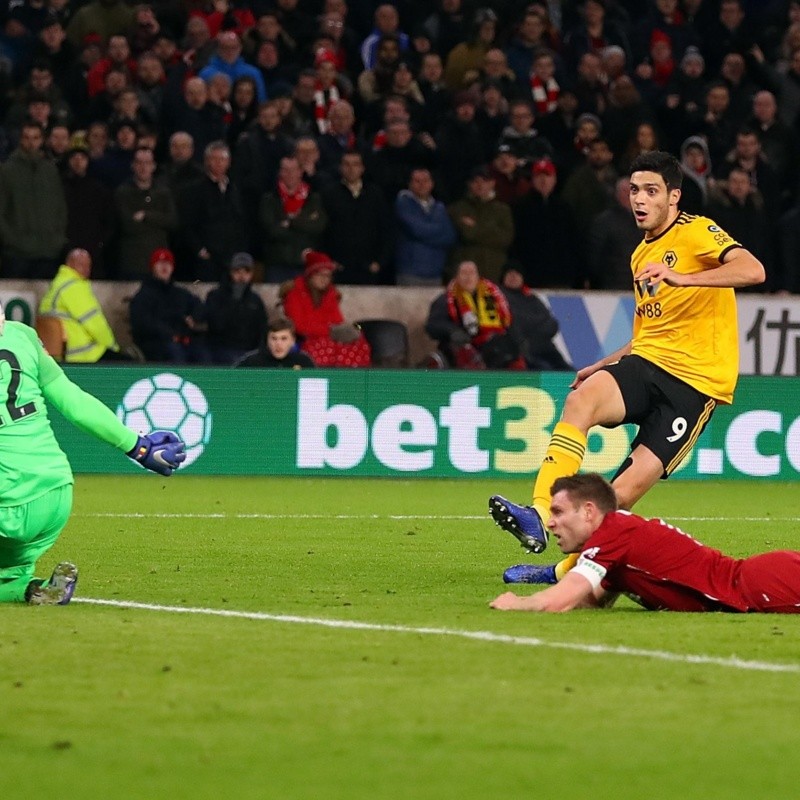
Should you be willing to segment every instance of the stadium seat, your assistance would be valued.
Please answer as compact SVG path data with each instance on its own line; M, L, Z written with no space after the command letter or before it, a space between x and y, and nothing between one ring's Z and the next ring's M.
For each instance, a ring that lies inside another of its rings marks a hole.
M356 323L361 329L371 348L371 362L373 366L391 368L408 367L409 349L408 331L405 324L396 320L378 319L361 320Z
M49 354L57 361L63 361L65 353L65 336L63 324L58 317L46 315L40 315L36 317L35 328L38 335L43 344L46 351Z

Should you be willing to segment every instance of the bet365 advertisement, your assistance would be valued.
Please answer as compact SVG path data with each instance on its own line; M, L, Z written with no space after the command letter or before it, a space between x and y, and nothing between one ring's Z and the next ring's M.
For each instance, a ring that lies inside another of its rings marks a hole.
M572 375L561 373L518 373L351 370L310 370L306 371L105 367L68 367L69 377L107 404L133 430L171 429L183 437L189 453L181 474L403 476L433 477L530 476L538 469ZM800 379L780 377L742 377L733 406L720 406L676 478L737 478L796 479L800 473ZM135 471L140 468L108 446L70 426L55 410L50 411L56 433L76 472L106 473ZM626 426L611 430L593 429L583 469L612 474L627 453L636 428Z

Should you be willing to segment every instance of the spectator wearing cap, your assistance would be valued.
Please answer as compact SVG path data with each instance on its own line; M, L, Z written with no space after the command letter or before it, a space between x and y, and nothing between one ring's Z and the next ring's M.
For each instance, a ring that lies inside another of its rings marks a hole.
M390 37L398 43L398 57L400 51L405 51L409 49L409 36L400 30L400 19L396 8L388 4L382 4L374 11L374 27L371 33L366 37L361 46L361 57L365 70L373 70L378 63L380 46L386 37Z
M95 278L102 279L108 277L105 262L105 251L114 231L115 218L112 192L96 178L88 174L89 160L89 150L84 135L75 133L71 138L65 158L65 167L62 173L62 182L67 211L66 235L68 249L81 248L89 253Z
M86 36L93 34L99 36L102 43L107 42L111 36L119 34L123 35L131 28L135 15L134 9L122 0L92 0L92 2L82 6L73 14L66 31L68 39L76 46L80 46L84 41Z
M514 257L521 265L526 285L538 288L553 287L574 288L577 283L575 235L570 222L570 212L556 191L558 178L555 164L548 159L541 159L533 164L531 174L531 191L513 207L513 212L516 234L512 251Z
M21 128L19 145L0 169L0 241L2 245L0 276L6 278L50 279L54 276L66 239L67 210L61 180L56 166L45 157L43 151L44 135L40 125L27 121Z
M399 192L394 203L394 208L397 231L395 254L396 283L402 286L441 286L444 279L444 272L450 249L457 243L457 234L444 204L433 196L434 183L430 170L423 168L412 169L407 189Z
M476 11L473 18L470 34L466 40L455 44L446 55L444 78L446 86L452 91L456 92L467 88L470 82L476 78L483 65L486 54L494 45L497 34L497 15L491 8L481 8Z
M268 99L263 79L259 70L246 62L242 56L242 46L240 38L233 30L220 31L216 38L216 53L210 59L208 63L199 73L199 77L207 82L215 73L222 72L228 76L232 84L238 78L246 75L252 77L256 84L258 101L262 102Z
M131 332L134 343L141 350L147 361L178 364L197 363L210 363L211 359L205 341L205 310L201 299L173 282L175 260L171 249L161 248L153 251L149 259L150 273L143 279L140 287L131 300L130 307Z
M482 275L490 281L498 281L503 264L507 261L510 247L514 238L514 224L510 207L495 197L495 183L488 168L484 166L473 170L468 181L466 195L449 206L448 212L458 233L459 242L451 254L450 263L455 265L465 261L475 262Z
M263 301L253 289L254 260L249 253L239 252L232 256L227 274L220 282L218 286L210 291L205 300L205 314L208 326L208 344L215 364L231 365L248 353L260 347L265 340L267 325L267 316Z
M168 186L155 178L156 163L153 151L145 147L137 147L133 156L130 178L115 190L114 199L119 235L117 264L118 276L125 280L140 280L145 273L150 253L159 248L167 248L170 235L177 227L178 220L175 201Z
M495 192L497 199L513 207L522 198L527 195L531 187L529 170L520 168L509 145L503 144L498 147L489 167L489 172L495 182Z
M186 184L178 197L179 229L179 238L187 254L187 277L207 281L218 281L225 274L234 253L244 251L247 244L247 221L243 197L235 181L229 177L231 158L230 150L223 140L209 143L203 155L204 173L199 180Z
M485 145L480 127L476 121L476 99L470 92L462 91L455 95L454 107L441 123L435 133L435 139L441 177L441 189L445 200L455 200L462 195L468 178L472 170L484 163Z
M338 281L345 284L373 284L389 282L389 268L392 262L393 232L391 213L381 190L376 184L364 179L365 168L362 155L355 150L342 155L339 167L340 180L326 187L322 193L322 201L328 217L328 222L323 239L326 251L343 267Z
M326 253L310 250L304 252L304 272L281 289L284 312L294 324L303 349L318 367L365 367L370 365L371 354L369 345L358 327L345 321L340 305L340 296L332 280L333 273L337 266Z
M304 265L303 252L318 245L327 224L327 216L320 196L304 181L299 163L294 157L281 158L276 187L262 196L259 207L259 217L267 280L276 283L292 278L302 271Z

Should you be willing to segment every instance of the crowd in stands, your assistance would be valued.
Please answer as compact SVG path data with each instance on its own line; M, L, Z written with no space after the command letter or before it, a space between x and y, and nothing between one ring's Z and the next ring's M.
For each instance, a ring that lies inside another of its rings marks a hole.
M463 262L475 263L481 278L499 285L511 260L527 288L630 289L629 255L638 235L627 205L624 178L633 157L646 150L665 149L680 157L685 170L682 210L709 215L764 262L768 277L761 291L800 293L800 0L401 0L389 5L370 0L166 0L133 5L119 0L13 0L4 6L0 56L0 278L51 279L73 249L90 254L94 278L144 281L155 303L172 302L159 282L209 280L231 288L233 255L251 254L254 278L280 284L306 275L305 251L325 252L339 266L338 284L446 286ZM169 252L169 268L152 264L153 252Z

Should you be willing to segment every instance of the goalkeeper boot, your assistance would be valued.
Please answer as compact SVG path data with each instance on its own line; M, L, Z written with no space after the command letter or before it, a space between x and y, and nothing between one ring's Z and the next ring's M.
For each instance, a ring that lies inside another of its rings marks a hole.
M505 583L545 584L557 584L556 568L555 564L544 565L524 564L508 567L503 574L503 579Z
M69 603L73 595L78 577L78 569L74 564L67 562L61 562L55 568L49 580L41 584L32 583L29 587L27 602L33 605L50 605L54 604L65 605Z
M540 553L547 547L549 535L537 511L532 507L518 505L496 494L489 499L489 511L497 525L517 538L528 553Z

